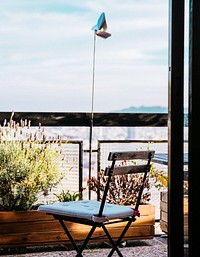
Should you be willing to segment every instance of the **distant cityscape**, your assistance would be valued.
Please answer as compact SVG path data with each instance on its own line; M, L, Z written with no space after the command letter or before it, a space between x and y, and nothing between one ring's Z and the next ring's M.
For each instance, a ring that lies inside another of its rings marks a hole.
M146 140L167 140L168 136L168 129L165 127L142 127L142 129L138 127L93 127L93 144L96 149L96 141L99 140L141 140L139 139ZM47 135L57 137L55 136L59 134L63 139L70 140L84 140L84 148L88 150L89 144L89 127L47 127L44 129L48 132ZM125 113L167 113L167 107L155 106L147 106L135 107L133 106L128 108L114 111L112 112ZM184 127L185 125L184 136L185 140L187 140L188 136L187 134L188 118L187 108L185 108L184 119Z

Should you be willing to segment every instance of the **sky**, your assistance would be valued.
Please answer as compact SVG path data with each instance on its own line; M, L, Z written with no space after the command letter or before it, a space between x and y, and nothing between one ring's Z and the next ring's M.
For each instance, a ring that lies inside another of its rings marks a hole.
M110 112L136 106L160 106L167 107L168 103L168 0L87 0L8 0L0 2L0 76L1 94L0 111L53 112L90 112L93 107L93 112ZM95 41L93 28L102 12L105 13L107 24L107 32L111 33L111 37L104 39L97 36ZM92 103L92 89L94 85L94 97Z

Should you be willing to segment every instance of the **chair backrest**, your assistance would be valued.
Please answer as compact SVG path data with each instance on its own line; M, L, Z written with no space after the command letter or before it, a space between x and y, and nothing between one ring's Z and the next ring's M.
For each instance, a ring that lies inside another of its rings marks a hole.
M138 173L143 173L143 178L141 182L141 184L134 209L137 210L139 206L141 199L147 175L147 174L150 170L151 166L151 161L154 156L155 152L154 150L136 150L134 151L112 152L110 152L108 157L108 161L111 161L111 166L107 167L106 167L105 171L104 176L108 176L107 181L102 199L99 214L99 216L101 216L103 212L103 210L106 200L110 185L111 177L114 175L120 175ZM116 161L121 161L125 163L125 165L116 165Z

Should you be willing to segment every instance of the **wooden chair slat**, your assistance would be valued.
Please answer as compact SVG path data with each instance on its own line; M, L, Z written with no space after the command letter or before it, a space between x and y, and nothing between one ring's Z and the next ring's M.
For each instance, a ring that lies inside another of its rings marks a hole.
M140 173L144 173L146 170L146 165L134 165L130 166L118 166L114 167L112 175L118 175L129 174ZM107 176L109 174L110 168L107 167L105 171L105 176Z
M155 152L154 150L144 150L142 151L131 151L115 152L110 152L109 157L108 155L108 160L111 161L115 158L115 160L126 160L143 159L147 159L149 156L149 154L153 155L151 156L153 159Z

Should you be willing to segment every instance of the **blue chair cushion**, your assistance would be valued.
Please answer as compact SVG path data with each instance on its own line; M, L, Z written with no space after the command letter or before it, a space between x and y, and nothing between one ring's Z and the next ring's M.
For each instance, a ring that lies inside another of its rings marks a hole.
M106 203L105 204L103 213L102 217L98 217L99 210L101 202L93 200L84 200L80 201L76 201L62 202L51 204L41 205L38 207L38 211L53 214L78 218L84 218L82 219L92 220L96 222L103 222L115 219L123 218L131 216L135 215L134 214L134 209L129 206L125 206Z

